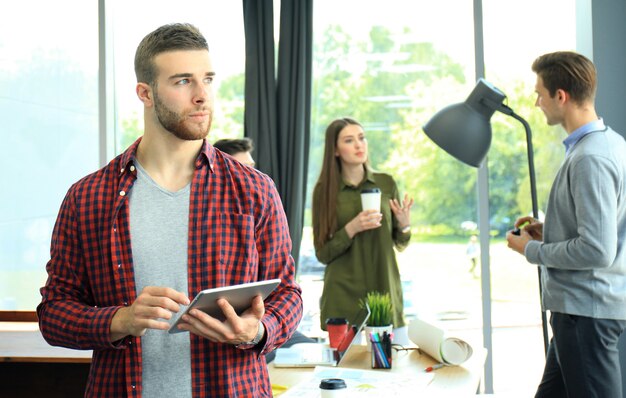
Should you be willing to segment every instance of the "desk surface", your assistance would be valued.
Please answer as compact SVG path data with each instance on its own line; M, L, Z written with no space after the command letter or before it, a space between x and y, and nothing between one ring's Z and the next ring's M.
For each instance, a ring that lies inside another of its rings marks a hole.
M50 346L43 338L36 323L26 322L0 322L0 362L34 362L57 363L91 363L92 351L84 351Z
M0 362L32 362L55 363L87 363L91 361L92 352L50 346L43 338L36 323L24 322L0 322ZM454 392L459 394L470 395L476 392L483 374L484 363L486 356L486 350L474 350L474 354L467 362L460 366L446 367L436 370L434 378L427 388L428 392ZM378 370L382 372L400 372L404 373L423 372L425 368L436 362L426 354L415 351L404 352L400 351L393 361L393 368L389 370ZM290 387L311 376L313 368L275 368L271 363L268 367L271 381L274 384ZM352 347L342 363L342 367L362 369L371 369L370 354L364 345Z
M484 362L486 357L486 350L478 348L470 359L461 366L445 367L434 371L433 381L428 386L426 391L433 394L454 392L456 396L476 394L483 375ZM382 372L396 372L401 373L424 372L425 368L437 362L426 354L415 351L400 351L393 361L393 368L389 370L376 370ZM268 367L271 383L289 388L300 382L309 378L313 372L313 368L277 368L271 363ZM371 370L371 354L363 344L351 348L343 362L340 367Z

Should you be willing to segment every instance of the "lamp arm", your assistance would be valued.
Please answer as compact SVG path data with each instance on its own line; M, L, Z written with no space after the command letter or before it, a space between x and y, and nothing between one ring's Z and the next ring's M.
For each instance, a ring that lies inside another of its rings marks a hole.
M530 127L526 120L514 112L511 108L504 104L499 104L495 109L501 112L512 117L521 122L525 129L527 145L527 153L529 173L530 183L530 187L532 210L533 217L537 219L539 218L538 211L538 203L536 189L536 182L534 164L534 154L532 142L532 135Z
M518 115L509 107L501 103L497 110L502 112L512 117L521 122L525 129L527 141L527 152L529 172L533 218L538 219L538 206L536 188L536 183L534 165L534 159L532 141L532 135L530 127L526 120ZM547 354L549 340L547 328L547 321L546 312L542 307L542 328L544 343L544 354ZM542 297L541 268L538 266L539 290L540 299Z
M528 164L530 181L531 197L533 217L537 220L539 218L538 209L538 204L536 188L536 180L534 166L534 153L532 143L532 135L530 127L526 120L513 112L510 116L521 122L525 128L527 141L527 148Z

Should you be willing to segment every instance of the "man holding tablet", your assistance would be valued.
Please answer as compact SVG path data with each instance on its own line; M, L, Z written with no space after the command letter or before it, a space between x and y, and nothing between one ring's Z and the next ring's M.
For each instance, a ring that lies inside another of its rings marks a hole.
M144 105L144 135L102 169L80 180L70 188L63 202L54 230L46 285L41 289L42 301L37 308L41 332L49 344L95 351L85 396L112 397L270 397L271 391L264 354L283 344L295 330L302 316L302 301L295 274L287 223L278 193L269 177L215 150L206 140L212 120L214 74L206 40L196 28L185 23L161 26L142 40L135 55L136 93ZM265 301L257 295L240 315L225 299L217 300L226 320L214 318L196 309L183 316L178 328L190 333L167 333L172 319L201 290L278 278L281 282Z

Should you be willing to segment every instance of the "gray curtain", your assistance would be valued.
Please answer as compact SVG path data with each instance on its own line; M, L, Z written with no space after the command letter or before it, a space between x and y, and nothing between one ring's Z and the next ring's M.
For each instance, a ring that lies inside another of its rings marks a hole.
M286 213L293 245L292 254L297 264L302 236L306 190L310 129L310 117L312 69L312 0L295 0L281 1L281 12L278 63L278 74L274 78L273 0L243 0L246 52L245 123L244 134L255 142L255 156L259 169L274 179Z
M259 169L269 175L276 181L276 177L280 175L278 162L276 160L278 148L276 144L278 128L276 118L277 112L273 20L273 0L243 0L246 57L245 76L245 100L244 135L252 139L255 147L254 155L256 164Z

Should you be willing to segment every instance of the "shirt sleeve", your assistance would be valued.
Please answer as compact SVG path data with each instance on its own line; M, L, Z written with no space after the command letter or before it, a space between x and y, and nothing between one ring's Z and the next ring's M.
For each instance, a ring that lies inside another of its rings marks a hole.
M269 185L269 205L266 212L262 217L257 232L257 243L259 258L259 279L281 278L281 282L277 288L265 301L265 314L263 318L263 323L266 330L265 344L262 348L261 353L269 352L282 345L296 330L302 317L303 307L300 287L295 281L295 262L291 255L291 242L287 220L279 195L272 181Z
M327 265L337 258L342 255L351 247L353 240L348 236L345 226L338 229L323 245L319 246L314 238L315 248L315 253L318 260L320 262ZM317 185L313 194L313 207L327 204L320 204L319 191ZM315 211L314 209L313 230L313 235L317 237L318 231L318 225L315 218Z
M108 307L102 308L88 304L93 302L90 293L87 272L84 262L86 257L83 253L78 235L78 226L75 201L70 189L63 202L53 232L51 246L51 257L47 265L48 279L45 286L41 290L42 300L37 309L40 329L45 340L52 345L78 349L119 348L110 342L110 326L112 317L120 307Z
M547 238L545 243L531 241L524 250L528 261L534 264L540 264L553 268L578 270L609 267L614 261L617 251L617 198L619 186L619 174L611 161L603 157L597 156L585 156L569 169L567 178L572 182L569 194L573 200L572 212L575 224L571 228L561 227L561 231L556 232L559 236L551 243ZM558 220L563 223L569 220Z
M328 264L338 257L345 253L351 246L353 241L348 235L344 227L339 230L322 246L316 249L316 256L319 261L324 264Z

